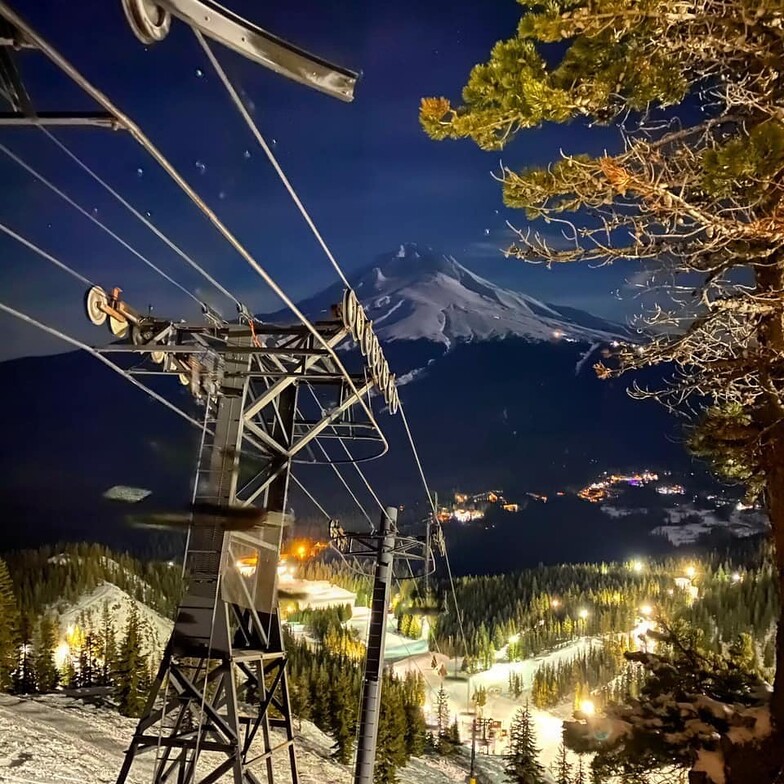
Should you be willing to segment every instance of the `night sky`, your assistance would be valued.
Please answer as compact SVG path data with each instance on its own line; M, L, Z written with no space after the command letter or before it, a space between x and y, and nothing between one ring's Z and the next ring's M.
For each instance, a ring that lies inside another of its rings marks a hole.
M617 142L614 132L590 130L577 124L526 132L502 154L482 152L470 142L430 142L416 119L421 96L442 94L456 99L472 65L486 58L493 43L513 33L520 9L513 0L400 0L396 3L294 0L274 4L231 0L232 9L321 56L363 72L354 103L346 104L301 87L215 45L220 58L336 256L348 273L369 265L377 255L397 248L401 242L418 242L452 254L480 275L548 301L573 305L607 317L623 319L635 306L612 295L636 270L571 266L552 271L503 259L498 250L509 241L505 220L524 226L524 217L503 208L499 186L489 175L502 161L515 167L552 160L560 150L596 152ZM335 282L335 274L206 61L188 27L175 20L168 38L146 50L131 34L118 0L97 3L68 0L14 0L13 6L140 125L295 300ZM121 286L129 303L171 318L197 316L194 303L0 153L0 220L104 287ZM55 132L72 150L256 312L278 310L280 303L127 134L97 129L64 129ZM148 258L230 317L234 309L75 165L37 129L1 129L0 140ZM0 299L92 343L106 338L87 323L82 307L83 286L4 235L0 235ZM25 51L17 60L37 110L90 110L96 107L41 55ZM64 349L31 328L6 320L0 358Z

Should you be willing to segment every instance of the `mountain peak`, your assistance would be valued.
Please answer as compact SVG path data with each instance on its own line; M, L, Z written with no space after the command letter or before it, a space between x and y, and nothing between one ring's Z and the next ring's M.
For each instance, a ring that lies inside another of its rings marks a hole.
M396 250L378 256L371 266L353 276L351 282L369 317L379 338L385 341L424 339L450 346L455 342L496 339L514 336L531 341L561 340L592 343L612 341L625 333L623 328L578 310L545 303L520 292L502 288L469 270L452 256L439 253L430 247L403 242ZM326 312L343 295L340 286L334 286L301 304L307 314L315 315Z

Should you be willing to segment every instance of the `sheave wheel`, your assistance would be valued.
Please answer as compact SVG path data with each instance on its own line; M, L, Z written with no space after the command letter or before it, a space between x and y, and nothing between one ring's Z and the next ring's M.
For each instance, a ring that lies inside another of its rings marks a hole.
M135 36L145 45L149 45L164 39L169 31L171 23L171 14L161 6L151 0L122 0L123 8L128 22Z
M124 338L128 335L129 327L128 322L117 319L110 315L108 317L108 323L110 332L116 337L120 338Z
M92 324L99 326L103 325L107 319L107 313L100 307L108 304L108 298L105 291L100 286L93 286L87 292L85 298L85 305L88 318Z

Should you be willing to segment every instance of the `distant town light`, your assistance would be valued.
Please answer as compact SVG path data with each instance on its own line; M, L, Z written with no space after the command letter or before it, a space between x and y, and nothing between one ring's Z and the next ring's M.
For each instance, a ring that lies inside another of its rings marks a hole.
M513 644L515 644L519 642L520 638L520 635L521 634L517 633L512 635L508 638L508 643Z
M643 616L649 616L653 613L653 609L650 604L646 604L642 606L641 605L640 611Z
M584 620L589 616L589 611L584 608L579 610L579 617Z
M563 338L564 334L562 330L558 329L554 330L552 334L554 339L559 339Z
M594 704L592 700L586 699L581 702L579 708L580 712L586 716L591 716L595 715L596 709Z
M686 569L686 575L691 579L693 579L696 575L696 569L693 565L689 565Z
M557 609L561 604L560 600L556 598L554 598L551 602L551 606L553 609Z
M740 573L736 572L731 575L731 578L732 582L737 583L741 581L742 579Z
M641 573L644 568L644 563L640 560L634 560L632 563L632 570L636 573Z

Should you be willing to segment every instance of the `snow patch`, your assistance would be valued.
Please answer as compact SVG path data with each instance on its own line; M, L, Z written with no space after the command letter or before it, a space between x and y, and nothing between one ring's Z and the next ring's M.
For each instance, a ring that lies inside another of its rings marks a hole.
M115 485L104 492L103 497L109 500L113 500L131 503L137 503L151 495L151 491L146 489L120 485Z

